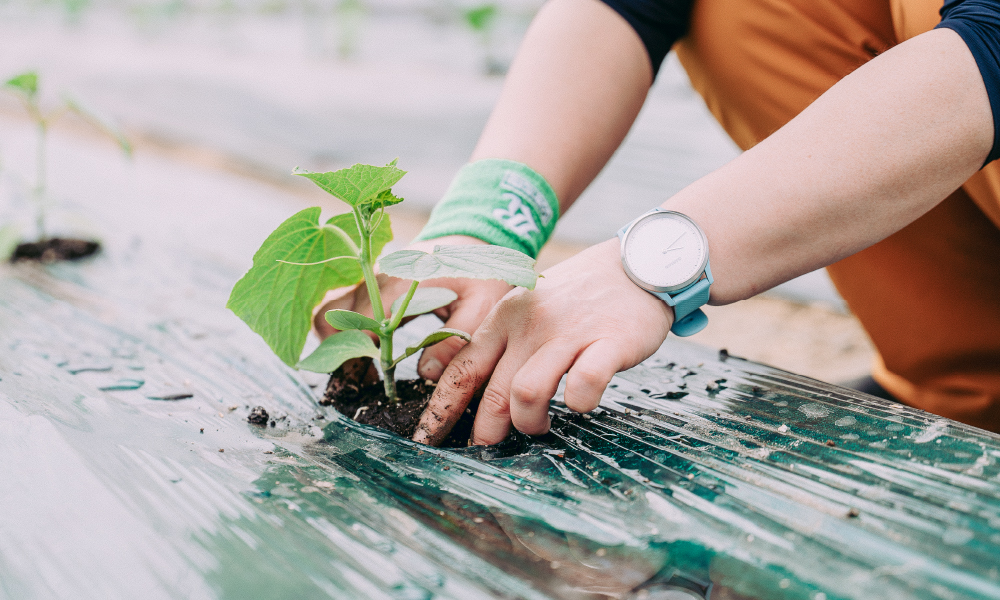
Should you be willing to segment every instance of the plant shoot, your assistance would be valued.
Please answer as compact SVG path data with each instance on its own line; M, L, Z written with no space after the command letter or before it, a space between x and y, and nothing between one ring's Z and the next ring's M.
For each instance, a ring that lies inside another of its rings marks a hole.
M131 156L132 149L127 139L77 102L67 97L55 108L47 112L42 109L39 99L38 75L34 72L26 72L12 78L3 84L3 88L17 95L21 100L29 116L36 128L37 135L35 165L35 182L32 192L36 207L36 225L38 241L49 239L46 224L47 133L51 125L68 112L74 113L117 142L126 156Z
M437 246L432 253L410 250L396 251L376 261L383 274L413 281L406 293L387 308L383 305L375 274L376 259L392 236L386 207L402 202L390 189L406 174L393 162L383 167L359 164L338 171L322 173L297 172L351 207L351 211L319 223L320 207L308 208L290 217L269 236L254 256L252 268L234 287L227 306L263 338L286 364L314 372L330 373L352 358L369 357L380 362L386 396L390 402L397 402L394 372L400 361L453 335L468 340L470 334L445 327L434 331L417 344L393 355L393 335L404 318L425 314L451 304L458 296L449 288L417 287L421 281L449 277L503 280L512 285L533 288L538 275L534 270L534 259L518 251L496 246ZM321 301L327 290L360 284L365 284L373 311L373 318L347 310L331 310L325 314L326 321L340 332L329 337L309 356L299 361L309 331L313 307Z

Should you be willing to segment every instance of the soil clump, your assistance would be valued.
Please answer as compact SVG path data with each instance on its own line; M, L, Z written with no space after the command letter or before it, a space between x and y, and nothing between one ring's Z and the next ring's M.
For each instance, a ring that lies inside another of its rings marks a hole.
M374 426L394 433L408 439L412 437L437 384L427 380L397 380L396 385L399 402L389 403L382 383L371 359L363 358L349 361L331 375L321 405L332 406L342 414L358 423ZM475 413L481 394L477 394L447 437L439 446L446 448L465 448L471 436Z
M36 242L27 242L19 244L15 249L11 257L10 262L29 261L36 261L46 263L65 260L69 261L81 259L95 254L100 248L100 244L95 241L67 238L49 238Z
M267 424L269 417L268 411L261 406L255 406L250 412L247 418L247 421L252 424L263 426Z

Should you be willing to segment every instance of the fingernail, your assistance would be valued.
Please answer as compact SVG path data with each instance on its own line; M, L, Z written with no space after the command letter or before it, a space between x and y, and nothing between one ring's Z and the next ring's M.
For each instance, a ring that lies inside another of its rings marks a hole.
M440 361L434 358L429 358L422 366L420 370L423 378L437 381L443 372L443 367Z

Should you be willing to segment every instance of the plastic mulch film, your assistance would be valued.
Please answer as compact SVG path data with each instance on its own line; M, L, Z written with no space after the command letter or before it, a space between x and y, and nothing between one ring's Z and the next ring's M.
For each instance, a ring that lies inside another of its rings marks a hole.
M81 264L3 266L0 274L0 598L613 598L811 600L891 598L1000 598L1000 437L925 413L671 340L652 359L614 379L599 409L588 415L570 413L554 398L551 434L537 438L514 437L497 447L439 451L353 423L315 402L323 385L287 368L223 306L246 247L219 252L167 240L141 242L123 235L102 255ZM245 418L257 404L266 408L274 425L252 426Z

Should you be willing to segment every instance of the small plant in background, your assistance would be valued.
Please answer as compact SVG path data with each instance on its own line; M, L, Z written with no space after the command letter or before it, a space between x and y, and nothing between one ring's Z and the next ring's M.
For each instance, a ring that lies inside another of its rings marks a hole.
M366 8L362 0L338 0L335 7L338 29L339 31L337 49L338 56L344 60L352 58L357 52L360 42L361 34Z
M399 362L426 347L455 335L469 340L468 333L444 328L432 332L420 342L393 356L393 335L403 319L433 311L454 302L456 294L447 288L417 287L421 281L450 277L503 280L512 285L534 288L537 276L532 258L520 252L496 246L437 246L432 253L410 250L396 251L377 260L381 273L413 281L406 294L395 301L388 312L383 305L374 270L378 255L392 236L386 208L402 201L390 189L406 173L395 166L395 161L386 166L356 165L346 169L324 173L299 173L351 207L351 211L319 223L320 207L305 209L282 223L267 239L254 256L252 269L235 285L227 306L257 332L286 364L318 373L332 373L351 358L368 357L380 361L385 395L391 405L398 401L394 373ZM329 337L308 357L299 361L310 326L312 311L328 290L357 284L364 281L375 318L344 310L330 310L324 317L339 332ZM380 340L378 347L366 332L370 332Z
M4 89L18 96L36 128L37 135L35 163L35 180L31 195L35 203L35 214L37 245L56 240L50 238L47 226L47 144L49 128L59 119L67 113L74 113L116 142L126 156L131 156L131 145L122 134L109 126L74 100L64 97L61 103L53 109L46 112L40 105L38 75L34 72L26 72L11 78L2 85ZM57 249L54 258L77 258L72 250L68 256L61 256ZM87 254L97 250L97 245L93 242L85 242L94 246ZM32 249L24 258L31 258ZM68 240L75 243L80 240Z
M494 76L505 75L507 68L495 55L495 31L500 11L496 4L488 3L468 9L463 14L464 22L473 31L485 53L484 64L484 70L487 75Z

